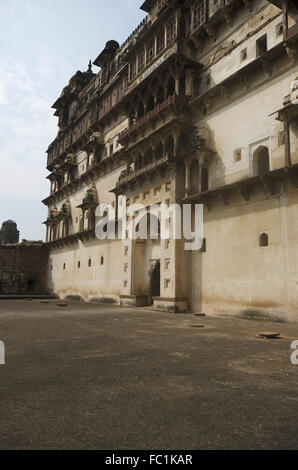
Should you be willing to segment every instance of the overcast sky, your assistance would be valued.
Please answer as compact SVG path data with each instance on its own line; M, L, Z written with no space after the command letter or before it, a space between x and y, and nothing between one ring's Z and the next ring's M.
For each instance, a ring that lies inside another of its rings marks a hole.
M45 150L57 134L57 118L53 116L51 107L72 75L78 70L86 71L89 59L94 60L104 47L107 40L114 39L122 43L146 15L138 8L143 4L140 0L0 0L0 151L1 159L0 182L0 223L8 219L15 220L21 233L21 239L44 239L45 229L42 223L47 217L47 209L41 202L49 193L49 182L45 179L47 175ZM99 70L94 66L93 71Z

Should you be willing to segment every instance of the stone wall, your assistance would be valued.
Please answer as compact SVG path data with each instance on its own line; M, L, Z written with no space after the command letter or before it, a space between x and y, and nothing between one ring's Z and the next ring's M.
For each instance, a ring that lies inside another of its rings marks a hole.
M48 256L48 248L41 244L35 245L17 244L19 245L9 245L0 247L0 295L47 294L47 289L46 275Z

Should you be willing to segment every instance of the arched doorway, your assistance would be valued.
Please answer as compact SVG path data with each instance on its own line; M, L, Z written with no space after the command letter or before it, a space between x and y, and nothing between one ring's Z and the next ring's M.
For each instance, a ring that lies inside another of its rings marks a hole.
M152 298L155 297L160 297L160 261L157 261L153 267L151 275L151 280L150 293Z
M259 146L256 150L253 155L253 159L254 173L255 176L259 176L264 175L270 172L270 162L269 151L268 147L264 146Z
M27 292L34 292L36 287L36 281L34 279L30 279L29 281L28 279L27 286Z

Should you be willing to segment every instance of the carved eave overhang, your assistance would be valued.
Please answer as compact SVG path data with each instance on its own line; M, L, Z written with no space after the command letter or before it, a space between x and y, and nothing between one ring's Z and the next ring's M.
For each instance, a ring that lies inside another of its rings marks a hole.
M79 240L83 242L84 241L88 241L96 238L95 228L93 226L92 228L82 231L76 234L76 236Z
M83 203L78 206L76 206L84 211L89 209L93 209L97 207L98 203L98 194L95 185L92 186L92 187L88 189L86 195L83 200L82 202Z
M276 196L280 190L280 185L285 179L289 179L293 183L296 188L298 188L298 164L295 164L272 171L266 174L241 180L221 187L198 194L190 195L181 199L181 202L188 203L200 203L206 205L207 209L211 210L213 200L219 200L223 201L225 205L229 205L231 195L236 193L236 191L240 191L243 199L246 202L250 201L253 190L256 186L261 186L269 196Z
M61 238L45 243L46 246L50 248L61 248L66 245L72 245L78 242L78 238L77 234L72 234L65 237Z
M45 178L52 182L55 181L59 180L63 175L64 174L59 172L54 171Z
M71 220L71 212L62 210L59 212L58 219L59 220Z
M51 108L57 110L58 110L66 104L66 97L65 95L61 95L55 102L52 106ZM58 116L57 111L53 114L56 116Z
M83 204L78 205L77 208L79 208L83 211L95 209L98 205L98 202L96 201L90 201L86 200L81 203Z
M43 223L43 224L48 226L55 225L58 223L58 215L55 217L50 217L44 222Z
M297 121L298 119L298 104L294 104L290 102L289 103L284 106L284 107L277 111L277 117L276 119L283 122ZM298 91L297 89L297 93L298 95Z
M141 5L140 9L145 12L149 14L152 9L154 5L157 1L158 0L145 0L145 2Z
M119 50L120 47L117 41L113 40L109 40L106 44L105 48L103 50L98 56L93 63L95 65L102 68L106 67L106 66L109 62L116 54Z

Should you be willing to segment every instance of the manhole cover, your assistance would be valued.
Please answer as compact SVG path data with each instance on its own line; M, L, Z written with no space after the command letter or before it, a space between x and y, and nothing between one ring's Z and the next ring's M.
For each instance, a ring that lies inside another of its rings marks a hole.
M261 338L270 339L276 339L280 337L280 334L275 332L262 332L257 335L257 336Z

